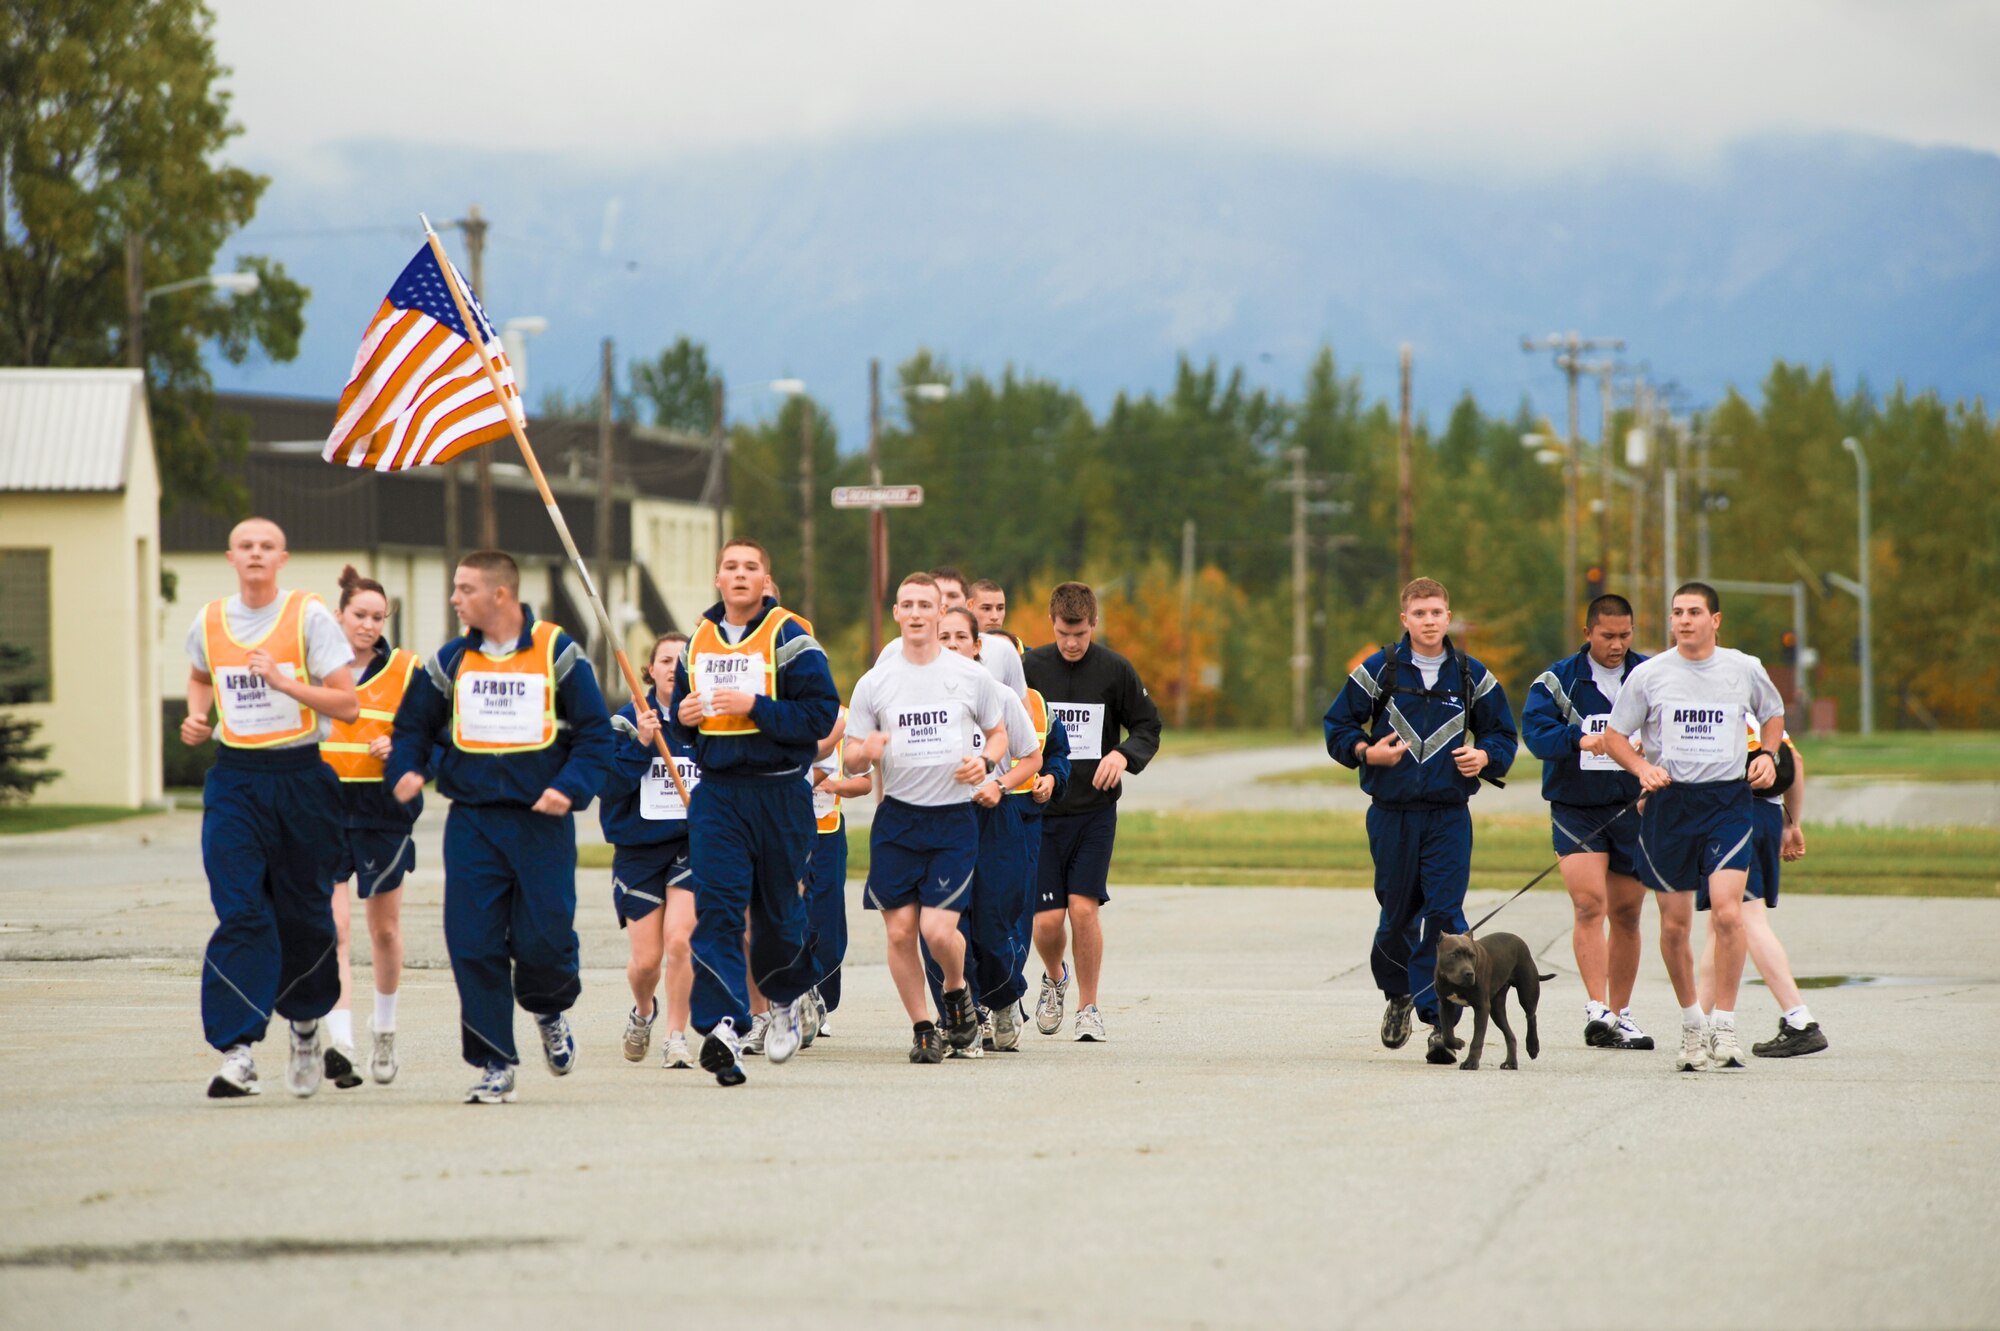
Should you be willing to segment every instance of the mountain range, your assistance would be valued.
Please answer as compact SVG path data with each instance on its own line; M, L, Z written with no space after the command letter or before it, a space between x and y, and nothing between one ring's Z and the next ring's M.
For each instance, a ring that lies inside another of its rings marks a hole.
M1242 366L1252 383L1295 394L1320 345L1372 395L1394 400L1398 344L1412 344L1416 407L1437 425L1463 392L1500 413L1522 404L1559 420L1564 386L1547 353L1524 354L1520 336L1566 330L1627 339L1624 356L1698 408L1734 386L1752 394L1775 358L1832 366L1845 385L1932 387L1951 400L1989 394L2000 380L2000 156L1834 135L1744 141L1700 164L1631 160L1537 175L1429 172L1220 143L1182 143L1024 128L917 131L871 140L628 161L350 142L297 162L246 162L273 177L256 221L232 241L232 252L270 254L314 290L297 361L214 367L220 387L331 398L341 389L361 330L419 239L418 210L442 224L476 200L489 224L482 295L495 319L539 314L549 327L529 345L530 402L552 387L587 398L596 383L600 339L614 337L620 363L655 353L682 333L703 341L729 381L732 418L769 414L775 377L802 377L854 447L866 431L866 358L880 355L887 371L922 345L961 369L1042 374L1078 389L1092 405L1170 385L1178 355ZM1595 392L1585 392L1584 430L1595 433ZM463 268L463 238L446 233Z

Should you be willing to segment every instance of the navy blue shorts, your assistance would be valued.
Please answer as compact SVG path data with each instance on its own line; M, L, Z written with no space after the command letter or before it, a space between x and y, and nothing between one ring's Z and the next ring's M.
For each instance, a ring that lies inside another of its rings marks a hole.
M1763 901L1767 909L1777 905L1784 826L1783 806L1757 797L1752 804L1753 832L1751 862L1744 895L1746 900L1755 899ZM1697 910L1706 911L1711 907L1706 883L1697 893Z
M1559 857L1575 853L1603 853L1609 855L1608 872L1636 877L1641 817L1637 810L1621 805L1599 806L1581 806L1551 803L1552 838L1555 851Z
M613 873L613 905L621 928L647 916L664 905L668 888L694 891L694 882L690 859L690 841L684 837L664 842L614 848Z
M1036 911L1066 909L1067 897L1082 896L1108 903L1108 874L1113 855L1118 811L1115 804L1081 815L1043 815L1041 835L1043 839L1037 871Z
M414 843L410 833L373 828L345 828L340 840L333 880L337 883L355 879L357 896L364 900L375 894L398 890L405 874L415 869Z
M978 821L970 802L936 807L917 806L886 797L878 807L870 832L871 859L864 892L866 909L889 910L912 904L963 912L968 909L978 849Z
M1752 796L1747 781L1737 779L1713 783L1675 783L1648 796L1640 830L1640 880L1651 889L1667 891L1694 891L1703 887L1711 873L1728 870L1747 870L1751 867L1753 831Z

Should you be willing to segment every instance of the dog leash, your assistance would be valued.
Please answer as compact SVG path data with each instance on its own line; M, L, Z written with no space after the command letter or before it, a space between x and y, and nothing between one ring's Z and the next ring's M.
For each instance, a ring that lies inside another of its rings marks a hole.
M1558 856L1556 860L1466 930L1467 936L1475 933L1503 909L1535 886L1561 865L1562 856ZM1603 822L1580 838L1573 838L1579 845L1592 839L1607 829L1620 818L1633 811L1646 797L1643 791L1640 796L1636 797ZM1434 983L1412 996L1413 1001L1434 990Z
M1503 909L1531 889L1560 866L1563 857L1559 855L1557 859L1509 897L1495 907L1467 930L1468 935L1475 933ZM1580 838L1572 838L1579 846L1593 839L1637 806L1646 796L1642 793L1603 822Z

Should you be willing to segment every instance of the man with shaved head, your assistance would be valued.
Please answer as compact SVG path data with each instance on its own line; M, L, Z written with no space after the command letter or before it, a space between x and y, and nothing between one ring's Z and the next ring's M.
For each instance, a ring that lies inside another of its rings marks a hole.
M263 1038L273 1014L288 1019L292 1042L286 1087L301 1098L315 1093L322 1080L319 1019L334 1006L340 990L331 894L341 833L339 782L319 753L332 721L354 722L360 710L351 671L352 650L336 619L315 594L280 589L277 578L288 557L284 533L269 520L252 517L231 530L226 557L238 576L238 594L206 604L191 627L185 648L192 663L181 740L192 747L217 738L217 758L204 783L202 853L219 924L207 944L202 975L202 1016L207 1039L225 1058L207 1088L210 1098L235 1098L260 1093L251 1047Z

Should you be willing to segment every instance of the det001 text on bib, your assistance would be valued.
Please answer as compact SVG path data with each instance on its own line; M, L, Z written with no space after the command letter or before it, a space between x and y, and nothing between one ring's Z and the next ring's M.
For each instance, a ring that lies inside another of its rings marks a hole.
M298 701L282 693L259 678L247 667L229 666L217 669L213 675L219 705L230 729L246 737L298 730L303 723L302 709ZM289 662L277 667L288 678L296 678L296 668Z
M1072 760L1100 760L1103 756L1103 727L1105 712L1105 703L1063 703L1051 702L1048 706L1052 716L1064 725Z
M459 729L466 739L484 743L534 745L544 740L547 680L544 675L515 672L467 672L457 678L457 704Z
M731 653L711 652L698 656L692 688L706 695L719 690L732 690L761 696L766 693L766 657L761 653Z
M687 810L667 773L666 760L655 753L640 786L640 810L643 820L686 820ZM676 755L675 764L682 782L691 797L700 780L698 768L694 760Z
M1587 771L1619 771L1623 770L1617 762L1608 755L1585 752L1579 752L1579 769ZM1584 736L1602 736L1609 731L1609 713L1603 713L1582 718L1581 726Z
M1743 759L1746 749L1740 708L1733 706L1708 706L1675 704L1668 707L1663 728L1664 747L1668 758L1706 762Z
M960 703L948 701L925 707L900 709L895 713L891 743L888 752L893 761L912 767L936 766L956 763L966 756L958 722Z

